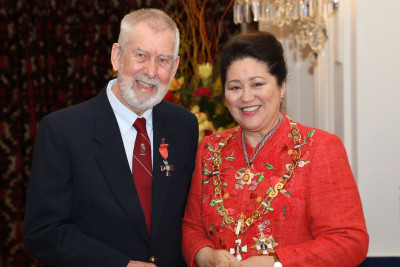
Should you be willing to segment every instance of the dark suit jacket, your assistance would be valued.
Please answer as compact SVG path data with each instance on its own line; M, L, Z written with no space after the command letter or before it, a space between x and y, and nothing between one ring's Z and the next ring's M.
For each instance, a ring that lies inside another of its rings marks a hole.
M130 171L117 121L108 100L105 88L98 96L84 103L55 112L43 118L37 134L27 200L23 237L26 248L35 256L52 266L126 266L130 259L148 262L151 256L156 256L156 266L185 266L181 256L181 223L193 169L198 140L198 124L195 116L183 108L171 103L163 101L153 108L153 163L152 226L151 237L147 232L144 216ZM175 167L170 178L161 170L162 158L158 150L163 137L168 145L168 161Z

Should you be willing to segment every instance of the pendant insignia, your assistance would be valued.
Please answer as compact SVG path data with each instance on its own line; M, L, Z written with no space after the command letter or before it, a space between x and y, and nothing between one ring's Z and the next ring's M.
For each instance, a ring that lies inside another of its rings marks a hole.
M251 183L251 181L254 176L255 175L251 172L249 168L245 169L243 173L240 174L241 178L240 183L242 185L250 185Z
M242 260L241 252L247 252L247 245L246 245L242 247L241 244L241 239L237 239L236 241L235 239L236 246L234 248L230 248L230 252L232 255L236 254L236 258L240 261Z
M273 238L272 235L267 238L266 239L263 233L261 233L261 235L259 239L257 238L253 238L254 242L255 240L255 245L250 248L258 250L257 251L257 255L264 255L275 254L275 252L273 248L277 246L278 245Z

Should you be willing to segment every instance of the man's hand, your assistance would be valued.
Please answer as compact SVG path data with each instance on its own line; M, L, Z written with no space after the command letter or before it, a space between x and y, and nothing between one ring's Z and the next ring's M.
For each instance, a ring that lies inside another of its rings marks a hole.
M141 262L137 261L132 261L132 260L128 263L127 267L156 267L156 265L152 263Z

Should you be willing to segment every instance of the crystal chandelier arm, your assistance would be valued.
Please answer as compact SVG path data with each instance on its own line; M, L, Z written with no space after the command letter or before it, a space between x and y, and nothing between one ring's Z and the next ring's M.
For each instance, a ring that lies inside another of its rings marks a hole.
M325 22L325 17L332 15L338 8L339 0L235 0L233 7L233 16L235 24L250 23L252 18L253 21L264 23L264 29L268 29L270 25L281 27L289 27L295 38L298 38L302 47L309 45L316 55L323 47L327 37Z

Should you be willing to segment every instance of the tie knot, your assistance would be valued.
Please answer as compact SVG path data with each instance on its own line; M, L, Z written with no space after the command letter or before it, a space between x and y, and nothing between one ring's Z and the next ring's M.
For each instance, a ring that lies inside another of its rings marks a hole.
M133 125L138 132L143 133L147 133L146 128L146 119L144 118L137 118Z

